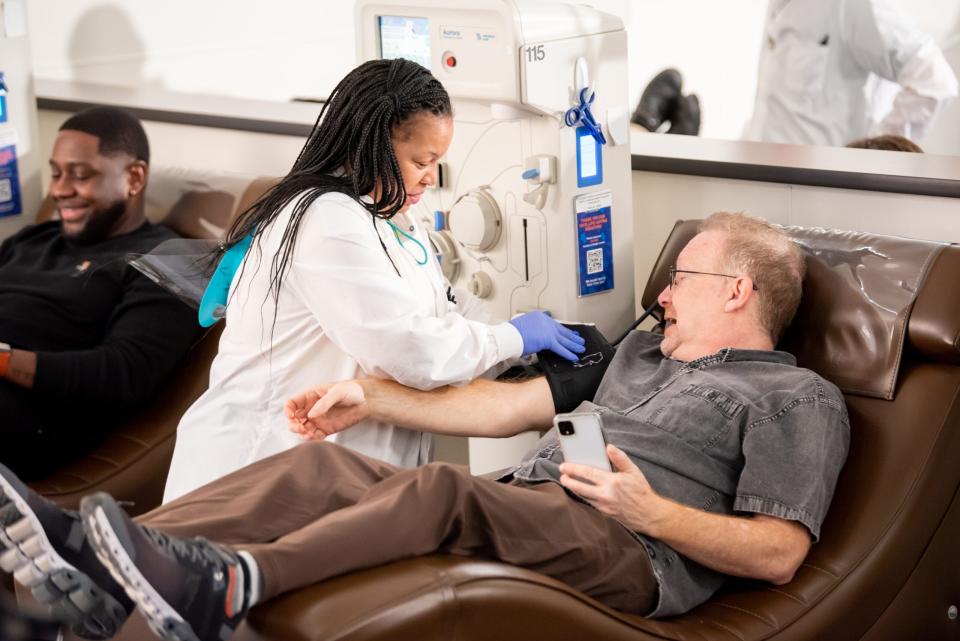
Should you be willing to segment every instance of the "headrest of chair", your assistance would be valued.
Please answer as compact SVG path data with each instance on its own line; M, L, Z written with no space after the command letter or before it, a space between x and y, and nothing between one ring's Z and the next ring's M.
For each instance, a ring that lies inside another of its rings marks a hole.
M960 284L960 246L952 245L943 249L935 258L922 284L909 320L908 337L910 345L921 354L933 360L947 363L960 364L960 296L957 291Z
M675 264L679 254L686 245L697 233L702 220L678 220L668 237L653 267L641 300L642 307L646 309L657 300L659 295L667 285L669 269Z
M787 227L783 229L807 251L807 274L800 308L778 347L795 354L800 364L820 373L847 393L892 399L912 308L916 305L909 327L910 344L927 357L953 362L960 360L960 302L946 295L960 273L960 249L931 242L833 230ZM651 304L667 282L667 273L682 248L696 234L699 221L681 221L676 224L655 265L642 298L643 306Z
M218 239L222 237L236 216L247 208L277 182L277 178L267 177L254 178L248 175L208 171L173 166L152 166L146 192L145 212L148 220L168 226L184 238L201 239ZM52 199L48 197L42 203L35 222L43 222L56 216L56 208Z
M183 237L199 239L219 239L223 236L239 211L240 202L252 185L261 180L248 175L206 171L177 167L160 166L152 169L147 190L146 215L152 222L159 222L169 227Z

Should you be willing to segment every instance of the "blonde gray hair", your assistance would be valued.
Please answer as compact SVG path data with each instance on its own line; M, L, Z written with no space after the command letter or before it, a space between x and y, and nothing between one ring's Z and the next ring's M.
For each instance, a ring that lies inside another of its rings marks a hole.
M760 311L760 323L775 345L792 320L799 306L802 293L802 284L805 274L805 260L801 248L782 231L766 221L741 213L718 212L707 218L700 226L700 232L719 231L724 233L723 258L724 268L734 273L749 276L756 285Z

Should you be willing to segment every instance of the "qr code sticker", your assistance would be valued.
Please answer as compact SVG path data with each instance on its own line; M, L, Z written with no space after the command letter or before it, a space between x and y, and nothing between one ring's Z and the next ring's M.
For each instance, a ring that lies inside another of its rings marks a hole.
M0 179L0 202L4 202L12 200L13 197L10 179Z
M596 249L589 250L586 252L587 266L586 271L588 275L599 273L603 271L603 251L601 247Z

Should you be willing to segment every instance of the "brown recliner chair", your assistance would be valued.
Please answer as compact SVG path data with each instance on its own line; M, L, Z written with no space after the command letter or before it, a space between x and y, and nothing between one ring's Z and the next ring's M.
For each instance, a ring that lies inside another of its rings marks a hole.
M280 597L256 607L232 640L406 640L410 639L528 641L636 640L727 640L734 641L960 639L960 622L950 618L950 606L960 602L960 567L952 551L960 537L960 326L960 298L953 293L960 276L960 248L859 234L793 230L794 237L812 249L803 304L784 342L802 364L821 371L844 389L851 421L852 447L821 537L792 582L784 586L733 580L711 600L685 615L659 621L617 613L562 583L539 574L494 562L438 555L407 560L337 578ZM696 229L696 220L678 223L660 255L642 300L651 304L667 280L667 268ZM125 639L151 639L142 619L134 617L120 636Z
M812 251L803 305L784 342L802 364L822 372L845 390L852 427L852 444L821 539L790 584L782 586L734 580L715 597L686 615L660 621L619 614L561 583L536 573L497 563L439 555L408 560L334 579L281 597L255 608L233 639L314 640L359 640L416 639L523 641L697 639L740 641L958 639L960 622L950 618L950 605L960 605L960 566L954 550L960 538L960 300L960 247L848 233L793 230L794 236ZM695 220L677 224L662 252L642 299L646 307L666 283L667 268L696 229ZM147 634L131 625L125 638Z
M217 325L200 336L154 401L135 418L113 432L90 453L49 475L29 484L36 490L64 507L77 508L82 497L95 491L105 491L128 503L131 513L138 514L152 509L160 504L174 445L177 426L183 413L207 389L210 365L216 353L221 326ZM151 172L146 210L148 218L171 228L183 237L210 239L219 237L238 213L244 210L273 184L273 179L202 173L183 169L159 167ZM48 198L37 215L37 222L49 219L54 213L54 204Z

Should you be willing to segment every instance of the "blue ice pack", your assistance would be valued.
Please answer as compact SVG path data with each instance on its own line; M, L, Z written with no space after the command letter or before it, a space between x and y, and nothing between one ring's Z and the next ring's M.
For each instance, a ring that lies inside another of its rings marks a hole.
M235 275L246 255L253 239L253 235L249 234L226 251L222 257L205 290L198 311L199 324L203 327L209 327L213 325L225 316L228 296L231 284Z

